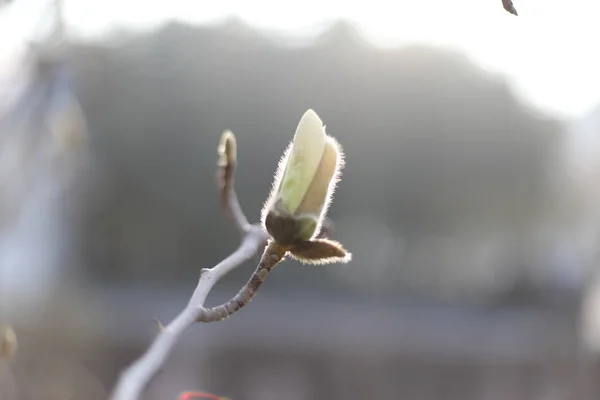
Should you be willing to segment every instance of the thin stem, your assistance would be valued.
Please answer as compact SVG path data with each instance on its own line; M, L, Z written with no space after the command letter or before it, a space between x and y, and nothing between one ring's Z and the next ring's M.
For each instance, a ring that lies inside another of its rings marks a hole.
M513 4L512 0L502 0L502 3L505 10L510 13L516 16L518 16L518 14Z
M269 241L267 246L255 271L245 286L229 301L221 305L208 309L204 309L197 321L200 322L214 322L219 321L228 317L246 305L251 301L269 273L283 258L287 250L273 241Z

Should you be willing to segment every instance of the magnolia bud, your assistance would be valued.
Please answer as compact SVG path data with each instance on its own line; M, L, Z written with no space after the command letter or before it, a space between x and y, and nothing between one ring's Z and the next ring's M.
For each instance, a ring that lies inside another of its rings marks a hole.
M343 163L343 152L336 140L327 134L321 120L313 110L308 110L301 118L292 142L288 147L280 162L271 193L262 213L263 224L271 236L281 245L287 245L314 238L318 233L336 185Z

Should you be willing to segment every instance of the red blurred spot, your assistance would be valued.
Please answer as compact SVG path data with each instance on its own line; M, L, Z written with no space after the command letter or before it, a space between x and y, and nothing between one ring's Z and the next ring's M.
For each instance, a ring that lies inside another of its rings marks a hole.
M180 395L179 400L193 400L200 399L221 400L229 400L225 398L213 394L204 392L193 391L191 392L185 392Z

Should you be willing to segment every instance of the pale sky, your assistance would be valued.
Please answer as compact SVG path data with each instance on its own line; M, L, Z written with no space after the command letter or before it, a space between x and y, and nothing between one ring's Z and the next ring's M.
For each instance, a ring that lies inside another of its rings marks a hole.
M600 102L600 59L597 55L600 42L600 0L513 0L520 17L515 17L504 11L499 0L306 0L299 2L276 0L183 0L160 1L122 0L65 0L65 15L70 28L79 35L96 36L109 33L116 28L149 29L171 18L194 23L214 22L227 17L236 16L256 26L295 36L309 36L319 32L325 23L338 18L347 18L357 23L366 37L376 44L385 46L412 42L429 43L463 49L473 59L485 68L508 75L515 88L526 100L545 110L565 116L582 116ZM11 39L30 29L37 11L46 0L14 0L13 5L0 11L0 64Z

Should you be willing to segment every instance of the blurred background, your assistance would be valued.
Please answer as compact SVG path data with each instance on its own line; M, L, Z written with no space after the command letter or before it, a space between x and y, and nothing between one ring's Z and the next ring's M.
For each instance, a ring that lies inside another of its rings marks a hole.
M257 221L278 161L305 110L313 107L345 149L348 163L329 213L335 224L335 236L355 255L351 264L309 267L289 262L277 268L250 306L222 323L193 326L143 399L175 399L184 390L205 390L236 400L373 399L523 400L600 398L600 280L598 276L600 233L600 62L595 55L600 4L584 0L515 0L519 18L504 12L500 0L343 1L208 1L184 2L11 0L0 3L0 325L13 325L20 341L16 358L0 369L0 399L107 399L120 371L143 353L158 331L153 317L167 323L185 306L202 268L213 266L237 247L240 236L220 213L215 183L216 149L222 130L231 129L238 137L238 195L249 220ZM210 294L210 305L229 299L246 281L255 267L256 259L227 276Z

